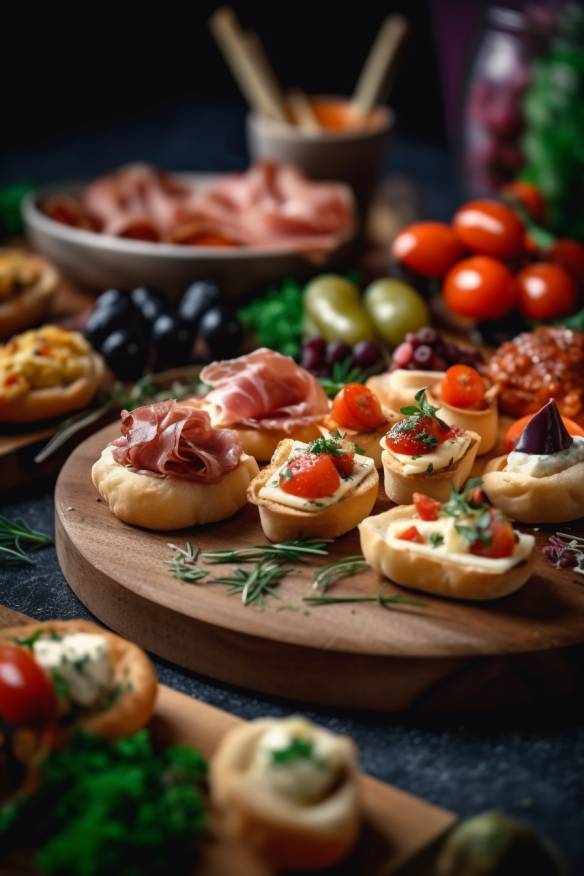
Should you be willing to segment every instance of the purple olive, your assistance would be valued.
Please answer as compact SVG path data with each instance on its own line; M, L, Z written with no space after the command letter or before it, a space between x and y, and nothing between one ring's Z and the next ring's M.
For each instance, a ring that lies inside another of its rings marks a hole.
M326 343L324 339L319 337L313 337L304 342L301 357L301 366L306 369L312 372L317 372L321 370L324 364L326 351Z
M352 355L356 366L362 369L366 370L380 363L383 359L383 351L379 343L372 341L362 341L353 346Z
M331 368L334 364L342 362L352 356L352 349L350 345L343 341L335 341L327 343L325 360L327 365Z
M436 344L439 339L438 334L434 328L430 327L426 327L419 330L416 334L417 339L420 344L429 345L431 346Z

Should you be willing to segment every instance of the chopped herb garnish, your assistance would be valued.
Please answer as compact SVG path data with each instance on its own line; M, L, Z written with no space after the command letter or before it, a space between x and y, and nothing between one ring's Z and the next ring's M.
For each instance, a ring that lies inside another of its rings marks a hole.
M175 578L186 583L195 583L206 577L208 573L196 565L199 553L199 549L195 547L189 542L186 542L185 548L181 548L176 545L168 543L168 547L172 549L175 553L171 559L164 561Z
M266 596L277 596L276 589L283 577L289 574L292 570L283 566L276 560L262 560L250 569L238 568L233 575L214 579L207 583L216 584L222 584L228 586L228 595L239 595L244 606L253 605L263 607Z
M432 463L429 463L426 469L426 473L433 473L434 469L434 467Z
M444 537L441 533L434 532L430 534L429 539L432 548L436 548L440 546L444 543Z
M314 743L310 740L302 739L298 737L294 737L286 748L272 749L270 753L273 766L286 766L299 760L309 760L321 768L324 764L322 759L317 756L314 751Z

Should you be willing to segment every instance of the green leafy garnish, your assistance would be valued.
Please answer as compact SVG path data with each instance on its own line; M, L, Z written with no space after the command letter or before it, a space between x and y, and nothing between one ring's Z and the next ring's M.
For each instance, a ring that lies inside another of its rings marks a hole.
M183 549L173 544L167 544L175 553L171 559L165 561L173 576L179 580L188 583L195 583L206 577L208 573L204 570L196 566L199 551L188 541Z
M368 564L362 555L360 554L347 556L329 564L319 568L315 575L313 583L313 588L323 592L335 582L343 578L355 575L369 568Z
M186 875L192 871L197 842L205 831L207 818L202 789L206 774L206 763L197 751L185 745L171 746L158 755L154 750L147 731L142 731L133 736L112 744L104 739L81 732L76 733L67 749L52 752L41 766L39 784L31 794L19 798L0 809L0 860L19 851L36 850L35 863L42 873L63 876L137 876L163 876L170 872Z
M292 763L302 760L309 760L318 766L323 766L323 761L314 753L314 743L310 740L302 739L295 736L285 748L276 749L272 749L270 753L273 766L287 766Z
M444 543L444 536L441 534L436 532L432 532L429 537L430 545L431 543L432 548L437 548Z
M296 359L300 354L302 339L304 316L303 286L291 279L285 279L280 288L271 288L264 297L252 301L238 311L237 316L244 327L254 333L259 346L265 346Z
M0 565L17 565L26 564L33 565L34 561L26 552L37 550L52 544L52 539L48 536L32 529L24 522L20 520L12 521L0 515Z
M431 405L426 396L426 388L422 388L414 396L416 404L414 405L410 405L400 408L400 412L408 416L420 417L427 416L436 419L440 419L435 415L440 408Z
M208 583L221 584L228 586L228 595L239 595L244 606L255 605L262 608L267 596L277 596L276 589L282 578L291 573L292 569L284 567L276 560L262 560L250 569L238 568L233 575L216 578Z
M334 398L343 388L347 383L357 383L364 384L368 377L377 371L378 367L373 367L372 369L362 370L354 365L354 361L352 357L348 358L333 365L330 377L326 377L318 378L325 392L329 398Z

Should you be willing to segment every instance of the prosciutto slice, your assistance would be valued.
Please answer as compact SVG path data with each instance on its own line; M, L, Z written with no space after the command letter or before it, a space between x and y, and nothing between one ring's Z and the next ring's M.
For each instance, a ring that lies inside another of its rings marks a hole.
M122 465L162 475L167 475L205 484L217 483L225 474L233 470L239 465L242 449L237 432L226 429L213 429L207 412L179 404L172 399L122 413L121 436L112 443L114 461Z
M318 380L296 363L293 359L266 348L260 348L250 354L235 359L212 363L201 371L201 380L213 388L206 397L206 402L218 406L221 423L227 426L238 424L257 429L280 430L288 434L300 427L320 421L329 409L328 399Z

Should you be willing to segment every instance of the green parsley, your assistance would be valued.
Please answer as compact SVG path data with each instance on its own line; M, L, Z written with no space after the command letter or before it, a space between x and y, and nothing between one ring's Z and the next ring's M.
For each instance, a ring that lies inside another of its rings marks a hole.
M430 417L433 419L440 419L435 415L439 409L428 402L426 395L426 388L422 388L414 396L416 404L405 406L400 408L400 412L408 416L419 417Z
M436 548L440 546L444 543L444 536L441 534L436 532L432 532L429 537L432 548Z
M308 760L320 767L324 765L323 761L315 754L313 740L308 740L297 737L293 737L289 744L284 748L276 749L272 749L270 753L273 766L287 766L300 760Z

